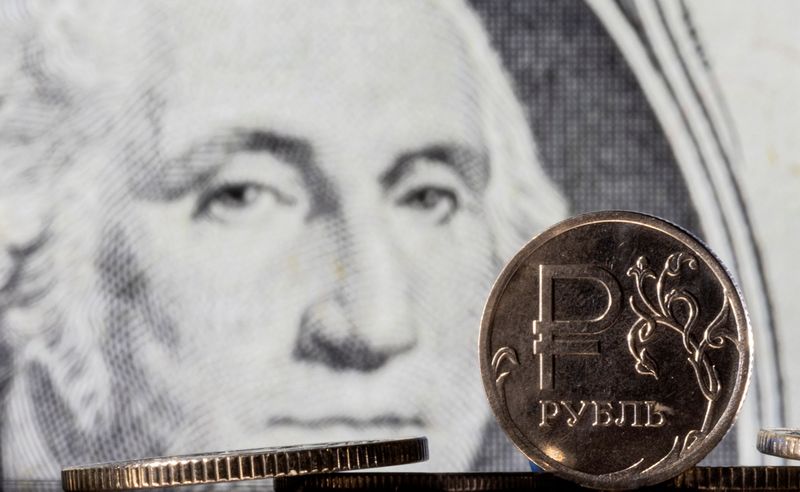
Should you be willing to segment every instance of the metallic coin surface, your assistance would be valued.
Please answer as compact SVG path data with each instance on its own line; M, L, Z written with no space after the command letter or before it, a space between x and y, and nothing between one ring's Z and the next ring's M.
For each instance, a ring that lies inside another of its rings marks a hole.
M573 483L561 479L549 473L527 473L359 473L310 475L302 477L287 477L274 480L275 492L312 492L329 490L372 491L391 491L396 492L426 490L433 490L450 492L535 490L545 488L562 490L562 487L574 487Z
M751 371L751 332L739 291L718 259L697 239L676 226L656 218L632 212L599 212L567 219L531 240L506 266L495 283L484 310L480 339L481 371L489 402L502 428L521 451L541 467L586 486L611 489L640 487L672 478L701 460L729 430L741 406Z
M187 455L105 463L66 468L62 469L62 486L65 491L94 491L150 488L237 481L294 475L354 470L406 464L428 460L427 438L421 437L399 440L367 441L302 445Z
M280 478L273 481L276 492L319 492L332 490L349 491L391 491L396 492L426 490L449 492L478 492L544 490L589 490L578 485L549 473L379 473L362 472L343 474L322 474ZM726 490L777 491L800 490L800 467L694 467L671 479L646 488L646 490Z
M757 449L761 452L765 454L796 460L800 460L800 429L779 428L775 429L761 429L758 434L757 441Z
M717 490L736 491L740 490L755 491L795 491L800 490L800 467L784 466L767 467L755 466L741 466L737 467L696 467L690 469L668 482L674 489L685 490Z

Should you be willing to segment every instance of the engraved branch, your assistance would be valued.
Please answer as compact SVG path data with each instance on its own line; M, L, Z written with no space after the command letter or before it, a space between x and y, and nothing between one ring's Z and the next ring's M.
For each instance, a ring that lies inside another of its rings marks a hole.
M727 290L723 291L722 305L713 320L703 327L698 321L700 307L696 298L688 291L680 286L678 281L684 269L696 270L698 266L697 260L691 255L682 252L670 254L658 275L650 268L646 257L642 256L627 270L627 275L635 279L636 295L631 295L628 300L631 308L638 317L627 334L628 349L636 362L635 369L638 373L658 379L659 370L657 364L648 351L648 345L660 327L679 335L687 355L687 359L695 374L699 388L707 402L706 416L700 430L690 432L683 444L684 451L706 433L710 425L711 409L721 392L721 383L715 366L709 356L709 350L721 349L727 339L738 348L738 340L725 331L731 309Z
M505 396L503 390L503 384L505 379L514 367L519 365L518 359L515 350L509 347L502 347L496 351L491 362L495 377L495 384L498 391L504 400ZM504 360L508 364L503 364Z

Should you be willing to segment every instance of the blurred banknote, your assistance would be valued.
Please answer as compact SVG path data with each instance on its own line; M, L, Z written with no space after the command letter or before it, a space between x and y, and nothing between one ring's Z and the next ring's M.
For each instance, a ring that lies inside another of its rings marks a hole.
M781 101L797 104L782 88L797 79L800 42L790 43L781 9L758 9L755 2L724 11L721 1L697 7L667 1L630 2L289 0L219 2L5 1L0 6L0 450L2 476L13 479L56 478L61 465L211 450L427 435L432 458L415 470L457 471L524 470L527 464L494 424L480 382L477 352L479 317L493 280L508 257L536 233L573 213L608 208L638 210L664 217L697 233L734 269L750 309L757 353L753 390L737 426L706 461L712 464L759 464L754 435L759 426L783 426L792 380L785 380L790 320L798 311L784 288L792 281L789 252L798 230L782 226L800 206L792 191L800 182L786 129L775 142L757 132L787 127L800 111L782 111ZM751 86L740 82L776 66L788 71ZM759 24L749 14L765 11L773 15ZM524 334L532 320L519 320Z

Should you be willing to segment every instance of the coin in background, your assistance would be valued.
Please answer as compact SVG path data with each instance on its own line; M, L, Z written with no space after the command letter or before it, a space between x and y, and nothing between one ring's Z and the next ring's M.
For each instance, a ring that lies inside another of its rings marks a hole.
M757 448L761 453L796 460L800 460L800 429L777 428L779 429L761 429L758 434L757 441Z
M428 459L427 438L421 437L412 439L314 444L187 455L105 463L66 468L62 469L62 486L65 491L102 491L128 489L139 489L248 480L282 476L354 470L399 465L423 461Z
M599 212L576 217L558 224L530 241L506 266L493 287L483 314L480 342L481 371L489 402L502 428L527 457L545 469L584 485L602 488L631 488L658 483L678 475L704 457L730 428L741 405L751 370L751 334L742 298L724 266L699 240L672 224L650 216L627 212Z

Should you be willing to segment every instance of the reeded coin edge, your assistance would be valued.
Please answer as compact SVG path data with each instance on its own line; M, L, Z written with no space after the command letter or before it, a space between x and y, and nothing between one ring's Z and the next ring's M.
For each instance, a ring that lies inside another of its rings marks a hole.
M800 467L786 466L769 467L751 466L740 466L738 467L697 467L689 469L671 481L675 488L710 490L800 490Z
M579 487L551 473L514 472L510 473L390 473L380 472L376 473L360 473L313 475L275 479L274 486L276 492L330 490L437 490L451 492L462 492L516 490L573 490ZM785 466L781 467L740 466L736 467L694 467L673 478L655 485L658 489L719 490L770 490L775 491L800 489L800 467Z
M800 434L798 429L787 429L780 428L776 429L761 429L758 434L756 447L761 453L796 460L800 459Z
M66 491L104 491L128 489L139 489L237 481L306 474L354 470L399 465L428 460L427 438L414 438L399 440L369 442L307 449L303 448L257 452L224 452L216 456L209 454L202 457L172 457L97 466L66 468L62 470L62 488Z
M330 474L299 477L286 477L275 480L274 487L277 492L299 490L307 491L320 490L395 490L399 489L404 490L436 490L452 492L485 491L517 489L522 486L526 489L540 487L545 484L564 485L563 480L548 473L538 474L527 472L501 473L391 473L379 472L377 473L362 473Z
M599 488L631 488L657 484L673 477L693 466L705 457L731 429L742 407L752 375L753 357L752 349L740 354L737 371L737 375L728 405L711 431L697 448L665 468L655 468L631 475L624 470L602 475L596 475L572 469L548 457L517 428L510 416L498 400L494 383L491 377L491 358L486 351L489 344L496 303L513 275L532 252L563 233L576 228L599 223L618 222L647 227L663 233L690 247L738 302L734 307L735 318L744 322L742 333L745 347L752 347L752 329L741 291L729 270L704 242L678 225L651 215L629 211L598 211L575 216L558 223L536 236L523 246L505 266L492 287L481 318L479 346L480 369L485 390L490 406L500 425L520 452L545 470L552 471L562 477L588 487Z

